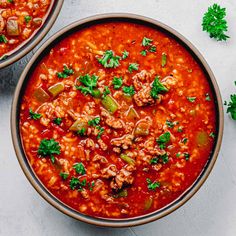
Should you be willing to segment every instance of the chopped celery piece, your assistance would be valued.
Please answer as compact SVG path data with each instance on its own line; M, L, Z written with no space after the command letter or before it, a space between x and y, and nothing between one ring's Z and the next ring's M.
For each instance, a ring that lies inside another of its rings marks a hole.
M40 87L36 89L33 94L34 96L38 101L43 103L49 100L50 98L50 97L46 91Z
M114 113L115 113L118 108L118 104L114 98L112 96L108 95L104 97L101 102L102 102L102 104L106 110L107 109L109 112Z
M132 107L130 107L127 113L127 119L134 121L135 120L139 118L139 116L136 110Z
M205 146L209 144L209 137L207 133L208 132L203 131L199 131L196 136L197 145L201 147L201 146Z
M78 118L72 125L69 129L69 130L74 131L82 131L80 130L84 129L82 130L87 129L88 125L87 119L86 121L84 118Z
M51 96L55 97L64 90L64 84L62 83L59 83L55 84L48 88L48 91L53 95Z
M153 198L148 198L150 199L146 199L144 205L144 210L149 210L151 207L153 203Z
M138 123L135 128L134 133L135 136L147 136L149 133L149 129L150 127L148 123L144 121L142 121Z
M135 160L129 157L129 156L125 154L122 154L121 153L120 158L126 162L131 165L135 165Z

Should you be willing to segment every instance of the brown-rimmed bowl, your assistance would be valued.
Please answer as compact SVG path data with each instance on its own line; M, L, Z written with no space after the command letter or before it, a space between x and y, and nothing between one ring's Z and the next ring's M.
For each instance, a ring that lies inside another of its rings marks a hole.
M80 20L62 29L43 44L41 48L36 52L24 70L17 85L12 104L11 121L11 128L13 143L18 160L27 178L40 195L53 206L62 212L78 220L88 223L100 226L113 227L126 227L139 225L153 221L165 216L172 212L181 206L192 197L206 180L212 169L216 160L220 149L223 133L223 107L220 92L215 78L206 61L196 48L184 37L173 29L166 25L158 21L142 16L131 14L124 14L106 14L94 16ZM96 218L82 214L68 206L51 194L41 182L36 175L30 165L25 154L20 136L19 119L20 106L23 93L31 74L38 63L49 50L62 39L74 32L86 27L99 23L107 22L110 21L125 21L143 24L164 32L176 40L188 50L199 64L204 72L211 87L214 98L217 118L215 144L212 151L212 154L204 168L196 180L180 197L161 209L145 215L123 219L116 219Z
M36 47L45 36L51 28L53 25L62 7L64 0L52 0L52 1L44 20L42 26L38 29L25 41L16 48L5 55L4 58L0 59L0 69L12 64L20 59L28 53L35 47Z

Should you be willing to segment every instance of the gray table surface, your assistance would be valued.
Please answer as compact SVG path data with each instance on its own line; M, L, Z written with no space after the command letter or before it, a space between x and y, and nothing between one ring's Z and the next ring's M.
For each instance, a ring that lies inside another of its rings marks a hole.
M216 164L207 181L193 198L182 207L170 215L158 221L142 226L123 229L114 229L100 228L82 223L68 217L59 212L42 199L28 182L18 164L11 140L9 119L12 96L19 77L27 62L36 50L34 50L17 63L0 71L0 194L0 235L67 235L91 235L104 236L109 235L113 236L120 235L126 236L149 235L160 235L165 236L170 235L211 236L232 236L236 235L236 130L236 123L225 114L225 127L222 148ZM233 83L236 78L236 4L235 0L216 1L227 8L230 39L227 43L221 43L210 39L201 29L201 23L202 15L209 5L215 2L210 0L201 1L191 0L118 0L65 0L64 6L58 19L46 37L47 38L63 27L76 20L99 13L116 12L129 12L148 16L161 21L176 29L191 41L200 51L208 62L216 77L224 100L228 99L231 93L236 93L236 88Z

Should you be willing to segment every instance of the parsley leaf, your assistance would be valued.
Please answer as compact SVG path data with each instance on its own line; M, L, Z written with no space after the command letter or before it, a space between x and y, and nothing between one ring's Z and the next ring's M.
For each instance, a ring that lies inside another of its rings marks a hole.
M188 153L184 153L185 160L189 160L190 156L190 154Z
M194 103L196 99L196 97L187 97L187 100L191 102L192 103Z
M148 189L151 190L157 190L155 189L160 187L160 183L155 181L153 183L148 177L146 180L148 185Z
M99 124L100 122L100 117L97 117L93 119L88 121L88 125L91 126L95 126Z
M65 78L69 77L69 76L74 74L74 72L72 68L70 68L66 65L64 65L63 70L62 72L57 72L57 77L60 78Z
M168 92L168 89L159 81L159 77L157 76L154 80L153 84L152 85L151 93L150 93L153 98L156 99L158 98L158 94Z
M212 131L209 135L210 137L214 139L215 137L215 133L213 132Z
M43 116L41 114L33 112L33 110L31 109L29 109L29 114L31 119L37 120L41 118Z
M153 45L149 48L149 52L156 52L156 47L157 46Z
M60 175L64 181L65 180L68 178L69 174L65 172L60 172Z
M45 157L45 156L49 156L50 157L52 162L54 163L55 161L55 159L53 155L55 154L59 155L61 153L60 150L60 146L58 142L57 142L53 139L44 139L42 140L41 140L38 150L38 154Z
M84 179L81 181L77 178L76 177L72 177L70 181L70 188L73 190L77 189L81 191L82 190L85 185L86 187L86 179Z
M228 102L228 105L226 102L227 108L227 113L230 113L233 120L236 120L236 94L232 94L230 97L231 101Z
M123 82L122 77L114 77L112 83L114 87L114 89L118 89L122 86Z
M143 56L146 56L147 54L147 50L143 50L139 53Z
M31 21L32 17L28 15L24 17L25 21L27 24Z
M207 101L211 101L210 95L207 93L205 95L205 100Z
M104 92L103 93L102 98L106 97L107 95L111 93L111 92L108 87L109 86L105 86L104 88Z
M188 139L186 138L184 138L180 141L185 144L188 142Z
M99 133L97 135L97 139L100 139L105 130L104 128L100 126L96 126L96 127L99 131Z
M74 170L75 168L76 173L83 175L86 173L85 168L83 164L84 163L79 162L81 163L77 163L73 165Z
M150 164L157 164L159 160L159 158L157 157L155 157L150 160Z
M95 89L97 86L97 82L99 77L95 75L89 76L91 75L87 74L83 76L81 76L80 75L79 80L84 86L79 86L75 85L76 89L80 90L83 94L87 95L88 94L92 95L94 97L99 97L100 95L100 91Z
M53 122L58 125L60 125L62 121L62 118L56 118L52 120L54 121Z
M6 35L0 35L0 43L7 43L8 41L6 37L4 36Z
M172 122L168 120L166 120L166 124L169 128L173 128L175 126L176 122Z
M146 46L144 47L149 46L150 46L153 40L149 38L144 37L142 41L142 46Z
M115 68L119 66L120 64L119 60L122 58L118 56L115 56L112 50L107 50L102 57L103 58L97 58L98 62L106 68Z
M226 14L226 10L225 8L221 8L218 4L213 4L213 5L209 7L207 12L204 14L202 22L202 30L207 32L211 38L215 38L218 41L225 41L230 37L224 33L227 32L228 28L228 25L226 20L225 19Z
M78 134L81 136L85 136L86 130L86 129L87 128L83 127L81 129L77 131L77 135Z
M128 70L131 74L134 70L137 71L139 67L139 64L135 63L130 63L128 69Z
M160 149L164 149L166 148L166 144L170 141L170 132L165 132L164 134L160 135L158 139L156 141L160 148Z
M125 49L122 53L122 58L123 60L127 58L129 55L129 51L128 53Z
M123 87L123 91L126 95L131 96L133 96L135 93L134 87L132 85L130 86L125 86Z

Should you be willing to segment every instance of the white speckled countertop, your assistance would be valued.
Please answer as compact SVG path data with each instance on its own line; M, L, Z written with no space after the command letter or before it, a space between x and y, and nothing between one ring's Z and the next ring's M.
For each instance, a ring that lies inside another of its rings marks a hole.
M72 235L86 236L90 235L103 236L111 235L134 236L146 235L151 236L157 235L166 236L170 235L181 236L236 236L236 231L236 124L225 114L225 124L224 137L221 151L215 166L208 179L195 196L182 207L170 215L158 221L142 226L123 229L110 229L96 227L79 222L64 215L55 209L42 199L29 183L20 168L13 149L10 133L10 109L13 92L19 77L25 65L36 49L20 61L11 66L0 71L0 112L1 116L0 129L0 236L18 235L24 235L28 236L47 235L67 236ZM231 93L236 93L236 89L233 82L236 78L236 4L234 0L215 1L207 0L203 1L189 0L112 0L65 0L63 8L56 22L46 37L47 38L64 26L76 20L99 13L116 12L129 12L148 16L161 21L176 29L191 41L200 51L208 62L216 77L224 100L228 99ZM216 1L227 8L230 40L226 43L221 43L210 39L207 35L201 31L201 19L208 6Z

